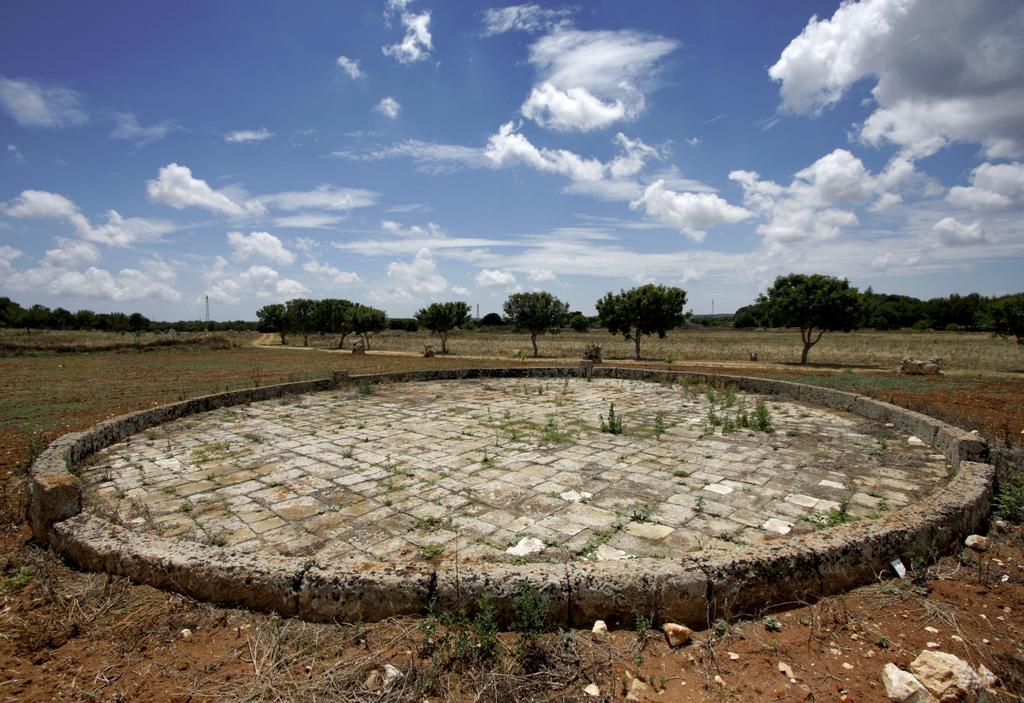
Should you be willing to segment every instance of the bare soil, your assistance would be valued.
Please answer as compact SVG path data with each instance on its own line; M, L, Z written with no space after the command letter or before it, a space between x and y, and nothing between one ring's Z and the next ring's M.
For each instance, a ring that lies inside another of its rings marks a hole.
M532 640L517 633L501 633L498 660L483 664L464 652L456 658L442 656L445 628L432 616L372 624L316 625L202 603L106 575L78 572L32 543L24 520L24 463L41 442L123 412L227 388L323 375L328 370L372 371L508 364L507 360L424 359L409 355L352 355L248 348L218 351L169 350L77 355L41 355L0 359L0 470L3 492L0 555L0 701L315 701L465 701L588 700L581 688L596 682L605 700L622 700L630 675L645 679L648 699L664 701L884 701L880 672L888 660L905 667L929 642L995 672L1004 681L996 700L1019 701L1024 695L1024 534L1013 525L996 535L994 547L982 555L966 550L930 567L915 564L906 580L879 583L813 604L776 604L779 632L770 630L758 612L739 622L697 633L692 644L674 651L655 630L613 632L607 641L593 641L589 632L549 633ZM924 380L877 372L849 374L819 368L806 372L779 365L760 365L745 372L805 380L864 393L937 415L1003 440L1017 442L1024 424L1024 380L1017 376L954 376ZM366 678L388 662L402 670L403 677L386 690ZM686 365L686 369L741 371L736 367ZM792 667L795 683L778 671L780 662Z

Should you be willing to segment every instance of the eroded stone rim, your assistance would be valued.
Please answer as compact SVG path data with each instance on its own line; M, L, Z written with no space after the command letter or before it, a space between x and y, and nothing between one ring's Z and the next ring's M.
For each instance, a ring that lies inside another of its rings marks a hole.
M117 574L202 599L317 620L366 621L422 612L432 603L439 607L471 607L479 595L489 595L498 607L498 619L508 620L513 595L526 582L546 597L553 622L579 626L599 617L613 624L630 620L636 611L701 627L717 617L733 617L779 603L812 599L871 581L888 570L892 559L933 558L952 549L967 533L977 530L989 515L994 469L986 463L988 447L977 435L913 411L855 394L803 384L739 376L582 365L578 368L525 367L404 372L335 377L210 395L125 415L58 439L39 456L31 468L29 517L36 540L48 543L80 567ZM957 472L951 481L924 499L876 520L859 522L726 554L661 560L643 557L622 562L506 565L445 563L400 566L371 562L341 566L262 553L244 554L227 549L131 532L82 511L81 484L71 470L86 457L137 432L174 419L227 406L328 389L359 381L402 382L504 377L568 377L589 374L599 378L657 381L687 378L706 383L726 383L748 392L780 396L853 412L880 422L890 422L942 452Z

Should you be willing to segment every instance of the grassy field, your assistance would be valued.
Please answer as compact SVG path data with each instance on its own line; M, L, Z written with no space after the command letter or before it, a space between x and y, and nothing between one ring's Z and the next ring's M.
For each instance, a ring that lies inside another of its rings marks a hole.
M173 335L158 333L145 333L137 335L129 333L116 333L96 331L73 331L35 330L30 333L23 329L0 328L0 353L5 355L44 352L71 353L167 348L190 348L223 349L246 343L252 338L252 334L231 332L221 333L184 333Z
M827 333L811 351L809 361L817 365L895 369L906 355L922 360L938 355L949 369L980 371L1024 371L1024 349L1011 340L997 338L985 333L929 332L887 332L860 331L849 333ZM643 338L641 353L646 360L684 362L702 361L725 362L748 362L751 352L757 351L759 361L767 363L799 363L801 347L799 333L794 330L773 331L741 330L675 330L664 339ZM449 350L452 354L514 358L517 351L532 353L529 335L507 331L456 331L449 338ZM603 345L606 359L632 358L633 343L598 329L588 333L564 332L539 338L539 352L544 357L578 358L587 342L596 341ZM422 353L425 343L441 348L437 336L422 332L386 332L371 338L373 350ZM336 338L312 336L309 343L321 346L336 346ZM289 344L301 344L301 337L292 335Z

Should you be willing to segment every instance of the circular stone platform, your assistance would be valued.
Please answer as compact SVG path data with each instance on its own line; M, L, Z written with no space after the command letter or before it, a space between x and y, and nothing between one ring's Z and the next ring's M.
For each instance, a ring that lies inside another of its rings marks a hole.
M164 424L102 450L82 468L83 509L136 531L232 548L235 552L314 556L323 564L348 560L405 563L457 556L462 562L565 562L716 553L850 521L872 520L935 491L953 473L945 457L919 439L858 415L782 398L711 388L691 382L660 383L606 378L490 378L377 385L307 394L219 409ZM734 422L753 417L759 400L765 403L775 432L739 427L725 433L708 418ZM602 433L598 422L612 403L623 424L623 434Z

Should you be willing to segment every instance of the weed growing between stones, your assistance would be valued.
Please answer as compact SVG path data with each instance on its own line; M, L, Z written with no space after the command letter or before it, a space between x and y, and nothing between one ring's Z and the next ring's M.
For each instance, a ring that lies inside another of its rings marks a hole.
M763 400L758 400L756 405L752 423L753 428L759 431L771 434L775 432L769 410Z
M1024 473L1019 473L1008 478L1000 487L995 497L995 518L1018 524L1024 522Z
M24 458L20 462L16 464L15 472L20 475L27 474L29 469L46 447L45 441L41 431L37 430L30 433L28 443L27 451Z
M800 517L801 519L812 523L816 530L825 529L857 521L858 518L850 513L848 501L843 501L838 508L833 508L824 513L817 513L807 516Z
M610 403L608 412L607 419L603 416L599 416L601 432L616 435L621 435L624 429L621 417L616 415L614 407L614 403Z
M361 396L367 396L375 394L376 390L375 384L369 379L361 379L357 385L357 393Z

